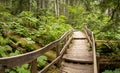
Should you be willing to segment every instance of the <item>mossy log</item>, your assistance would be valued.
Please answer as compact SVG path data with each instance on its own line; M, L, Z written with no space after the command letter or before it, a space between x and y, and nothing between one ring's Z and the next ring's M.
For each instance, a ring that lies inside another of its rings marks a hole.
M115 60L114 57L112 60L111 56L101 56L99 60L99 62L100 70L109 69L111 69L120 68L120 58L118 57L117 56ZM116 60L117 59L119 60Z
M48 61L52 62L56 57L56 52L51 50L49 52L45 53L45 57L46 55L48 57Z
M120 44L120 41L118 40L97 40L95 41L97 46L101 46L103 44L109 43L116 44Z
M7 45L9 45L13 48L15 48L19 50L25 48L29 49L34 50L41 48L40 47L37 43L33 43L28 46L28 44L26 40L22 37L18 35L13 35L15 34L11 31L4 29L2 30L2 34L4 37L8 37L14 42L16 43L11 43L11 42ZM22 47L22 48L21 49L21 47ZM31 48L32 48L33 49L31 49Z
M26 40L20 36L16 35L15 35L11 37L12 40L19 43L20 46L24 48L28 45ZM34 48L34 50L41 48L40 47L37 43L33 43L29 45L32 45L30 47L26 47L29 49Z

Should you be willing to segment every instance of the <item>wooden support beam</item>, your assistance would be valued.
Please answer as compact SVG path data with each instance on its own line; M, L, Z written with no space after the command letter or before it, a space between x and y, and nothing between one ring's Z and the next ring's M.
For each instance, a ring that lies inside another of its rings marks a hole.
M61 45L59 44L63 43L63 42L67 36L71 34L73 31L73 29L72 29L67 32L62 36L60 36L62 37L56 40L41 48L34 51L23 54L18 55L16 56L8 57L0 58L0 73L5 73L5 68L12 68L13 67L20 66L27 63L30 63L31 67L31 73L37 73L37 58L45 53L49 51L53 48L57 46L60 47ZM71 38L68 40L67 41L66 45L65 43L63 49L60 51L61 48L58 48L57 55L58 57L45 67L40 73L45 73L47 70L49 68L54 64L58 62L61 58L64 53L64 51L69 44L72 38ZM4 68L2 68L3 66Z
M2 68L4 67L0 65L0 73L5 73L5 68Z
M60 56L60 49L61 51L60 43L57 47L56 51L56 55L57 57ZM60 61L59 61L56 63L58 68L60 67Z
M37 59L36 59L30 63L31 67L31 73L37 73Z

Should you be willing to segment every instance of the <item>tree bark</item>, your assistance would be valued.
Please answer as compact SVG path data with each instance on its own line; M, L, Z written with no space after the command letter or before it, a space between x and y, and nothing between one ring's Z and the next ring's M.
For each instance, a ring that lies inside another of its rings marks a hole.
M55 12L57 18L59 15L59 4L58 0L55 0Z

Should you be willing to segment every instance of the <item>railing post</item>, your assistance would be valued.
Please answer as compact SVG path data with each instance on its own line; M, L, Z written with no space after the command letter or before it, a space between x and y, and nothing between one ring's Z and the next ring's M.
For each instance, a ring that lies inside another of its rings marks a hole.
M0 66L0 73L5 73L5 69L4 68Z
M56 51L56 57L60 56L60 44L58 44ZM61 59L57 62L57 67L59 68L60 67Z
M37 73L37 59L36 59L30 63L31 67L31 73Z
M68 39L68 35L65 39L65 44L63 45L65 45L69 38ZM67 52L67 49L66 48L64 54L68 53ZM68 48L68 47L69 46L65 47Z
M100 64L99 66L100 62L100 55L101 54L97 53L97 63L98 73L99 73L100 69Z

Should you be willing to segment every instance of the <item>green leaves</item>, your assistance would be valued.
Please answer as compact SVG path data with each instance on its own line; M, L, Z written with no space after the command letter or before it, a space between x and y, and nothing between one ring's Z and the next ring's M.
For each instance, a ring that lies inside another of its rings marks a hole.
M0 34L0 45L4 45L8 43L9 42L9 38L3 38Z
M28 70L29 64L25 64L20 67L17 67L17 70L15 70L19 73L30 73L30 70Z
M106 70L103 72L101 73L120 73L120 69L115 69L114 71L110 70Z
M7 51L11 51L12 53L12 48L10 46L6 45L4 46L0 46L0 56L4 57L8 56L8 55Z
M32 39L28 37L29 38L23 38L26 40L27 44L31 44L35 43Z
M38 65L41 69L43 67L47 64L46 60L47 62L47 57L45 56L41 56L37 58Z
M21 53L17 50L14 52L10 53L10 56L15 56L20 54Z
M11 69L6 69L5 72L10 73L30 73L30 70L27 68L29 68L29 64L25 64L20 67L15 67Z
M24 11L20 13L19 16L20 17L33 17L33 13L28 11Z

